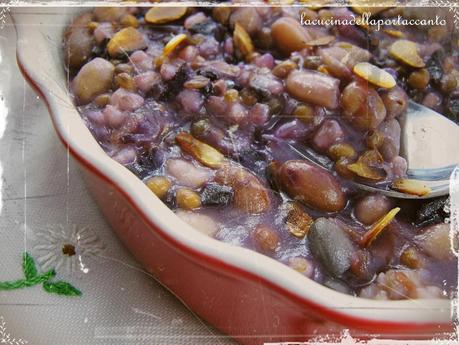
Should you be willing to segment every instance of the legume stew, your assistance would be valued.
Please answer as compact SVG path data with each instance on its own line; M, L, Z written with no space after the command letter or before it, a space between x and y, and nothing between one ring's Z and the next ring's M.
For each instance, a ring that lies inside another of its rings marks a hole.
M449 26L414 27L385 25L379 31L370 26L332 25L302 25L303 19L351 18L362 14L362 8L304 7L218 7L97 8L77 16L65 31L64 48L66 64L71 76L70 89L83 120L108 155L130 170L181 218L206 235L228 243L253 249L286 264L303 275L333 289L360 297L378 299L451 298L457 281L457 262L450 244L449 201L447 197L426 200L398 200L356 189L351 181L397 188L419 195L429 193L406 179L407 162L400 155L400 118L406 111L410 99L432 108L457 122L459 111L459 68L458 37ZM373 15L379 18L420 15L408 8L373 8ZM327 159L332 163L330 169L315 166L290 149L291 145L307 150L319 160Z

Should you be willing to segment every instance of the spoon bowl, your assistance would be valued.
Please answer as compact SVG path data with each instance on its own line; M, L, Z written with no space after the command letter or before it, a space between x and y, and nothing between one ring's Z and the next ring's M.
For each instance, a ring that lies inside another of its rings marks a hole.
M399 119L402 130L401 143L401 150L400 154L407 160L408 166L407 176L411 178L428 181L433 181L448 180L453 170L459 163L459 150L457 149L459 142L459 126L451 120L429 108L411 101L410 100L407 113Z

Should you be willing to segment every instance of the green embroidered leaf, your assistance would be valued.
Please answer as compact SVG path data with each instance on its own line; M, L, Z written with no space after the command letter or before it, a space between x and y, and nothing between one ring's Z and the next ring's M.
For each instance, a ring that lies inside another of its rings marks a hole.
M44 290L50 293L54 293L59 295L72 296L81 296L82 292L73 286L71 284L64 281L61 281L51 282L48 281L43 283L43 286Z
M37 269L34 261L32 257L26 251L23 255L23 272L26 279L28 280L37 276Z
M44 290L50 293L54 293L59 295L72 296L81 296L82 292L70 284L64 281L49 281L56 276L56 271L52 269L44 273L38 274L34 260L26 251L23 255L23 261L22 266L25 279L21 279L13 281L8 281L0 282L0 290L11 290L29 287L39 284L43 284Z

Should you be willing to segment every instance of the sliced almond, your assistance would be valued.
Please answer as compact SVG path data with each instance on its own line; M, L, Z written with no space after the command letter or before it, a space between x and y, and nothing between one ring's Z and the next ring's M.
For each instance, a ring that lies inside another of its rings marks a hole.
M417 68L421 68L425 66L425 64L422 58L419 54L418 46L415 42L403 39L395 41L390 47L389 50L389 54L394 58L408 65L409 66Z
M182 150L191 155L204 165L213 168L219 168L222 166L225 159L224 155L212 147L194 138L193 136L186 132L181 132L176 135L176 140Z
M297 202L293 202L288 204L288 209L287 214L285 220L286 225L290 233L296 237L301 238L299 239L303 238L308 232L311 226L314 221L310 215L305 212Z
M168 56L179 44L183 42L187 39L187 35L182 33L182 34L177 35L175 36L170 40L168 42L165 46L163 50L163 54L164 56Z
M170 39L163 49L163 53L157 57L156 58L154 62L156 66L160 66L165 62L168 60L168 55L169 55L183 42L188 39L187 35L183 34L179 34Z
M383 29L383 33L384 32L393 37L400 38L405 38L405 34L401 31L399 30L387 29Z
M379 87L386 88L392 88L396 86L396 82L394 78L389 73L382 69L378 67L367 62L362 62L355 65L353 69L354 73L362 78Z
M361 15L365 13L369 13L373 15L377 14L387 9L391 6L395 5L394 0L349 0L350 4L353 11Z
M367 179L377 181L383 180L386 176L383 170L377 168L371 167L365 164L360 162L361 163L354 163L347 165L347 169L354 173L358 176Z
M313 40L306 42L306 45L311 46L321 46L328 45L333 42L335 41L335 37L330 35L326 35L328 36L323 36Z
M123 27L132 27L136 28L139 27L139 23L137 19L134 15L130 14L126 14L121 18L120 23Z
M356 163L348 164L346 168L358 176L369 180L378 181L382 180L386 177L386 173L383 169L374 167L373 165L378 165L382 163L383 159L379 151L375 150L368 150L363 153L359 158Z
M107 50L110 56L114 57L119 55L126 54L133 51L145 48L147 44L143 35L136 29L132 27L127 27L117 32L110 40L107 45Z
M377 221L371 228L371 229L364 234L360 241L360 245L367 247L368 246L372 243L387 225L393 220L396 215L400 210L400 209L401 208L397 207L390 211L384 216Z
M358 160L358 162L361 162L367 165L373 166L374 165L378 165L384 162L384 160L382 156L378 150L374 149L372 150L368 150L361 154L361 155Z
M391 188L404 193L420 196L428 195L431 191L431 189L425 185L425 183L419 180L409 179L399 179L392 182Z
M237 22L236 22L233 34L233 41L235 46L244 57L249 57L254 51L254 46L252 41L249 35L243 27Z
M179 19L184 16L187 10L187 7L170 7L156 6L158 7L153 7L146 13L145 18L145 22L152 24L162 24L171 22Z

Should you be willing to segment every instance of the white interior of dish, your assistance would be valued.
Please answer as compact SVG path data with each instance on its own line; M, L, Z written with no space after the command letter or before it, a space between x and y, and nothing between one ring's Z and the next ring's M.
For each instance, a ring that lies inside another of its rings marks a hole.
M49 103L56 126L61 135L77 153L86 158L100 171L125 191L150 220L168 234L185 245L208 255L255 274L302 298L338 311L346 315L378 321L435 323L445 323L451 321L451 300L423 300L383 301L362 299L336 292L303 276L279 262L251 250L230 245L205 236L182 221L145 186L136 176L107 156L86 127L72 102L67 87L67 77L63 67L62 54L62 33L69 20L82 8L34 8L33 10L25 8L17 8L12 11L18 34L17 55L26 72L44 94Z

